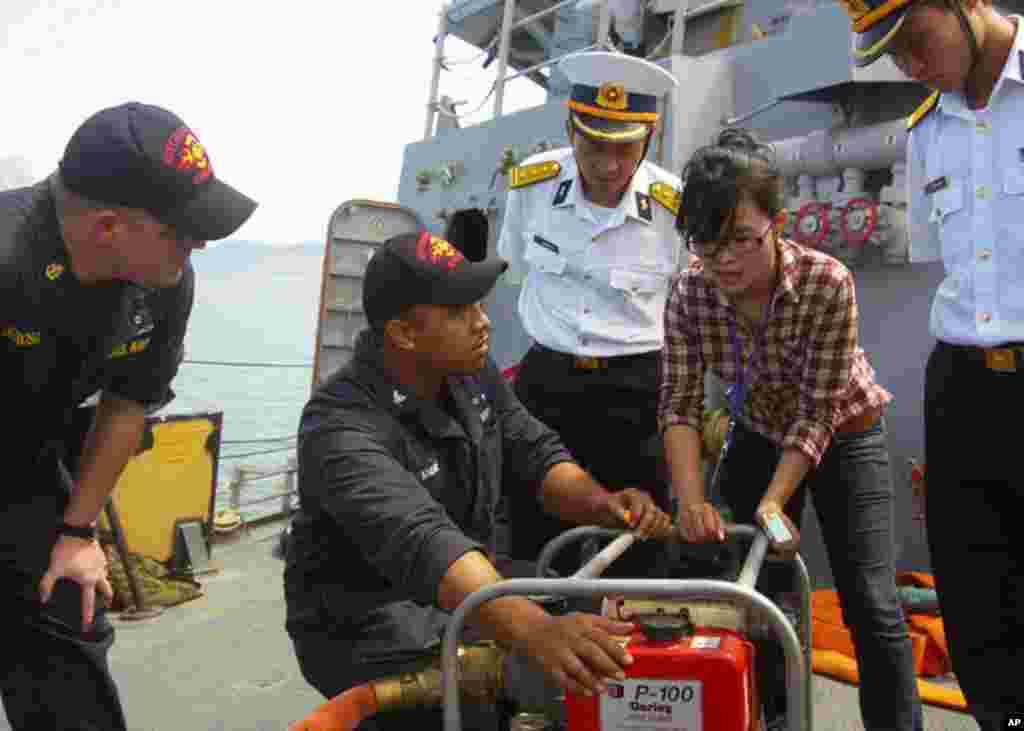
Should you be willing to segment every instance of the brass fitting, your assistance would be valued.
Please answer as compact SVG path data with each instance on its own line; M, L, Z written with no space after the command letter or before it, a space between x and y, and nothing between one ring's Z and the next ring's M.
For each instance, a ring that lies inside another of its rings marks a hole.
M491 643L483 643L469 646L460 645L458 649L459 683L462 697L465 701L486 705L494 705L504 684L504 651ZM417 673L405 673L381 678L370 683L376 695L378 712L402 708L425 707L439 707L443 701L442 673L439 658Z

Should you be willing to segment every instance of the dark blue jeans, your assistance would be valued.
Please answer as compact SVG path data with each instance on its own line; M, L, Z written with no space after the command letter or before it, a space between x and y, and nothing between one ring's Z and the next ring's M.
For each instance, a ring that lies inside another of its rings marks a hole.
M895 584L894 547L894 493L883 419L864 432L836 434L818 466L811 471L786 505L785 512L799 527L807 492L811 493L839 596L844 620L854 640L859 671L861 716L867 731L921 731L922 719L909 636ZM721 496L733 511L736 522L750 523L780 459L779 448L759 434L737 425L734 441L723 465ZM770 596L793 590L793 573L788 565L768 562L761 574L757 589ZM784 696L783 673L774 673L766 693L766 703ZM772 653L781 662L781 650Z

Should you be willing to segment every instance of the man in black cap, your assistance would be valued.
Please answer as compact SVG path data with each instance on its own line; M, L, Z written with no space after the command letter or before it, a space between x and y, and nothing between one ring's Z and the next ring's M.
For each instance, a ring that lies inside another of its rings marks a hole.
M312 396L302 415L299 436L299 491L302 511L294 521L285 574L287 624L303 674L326 698L371 679L418 668L437 644L449 614L468 594L501 579L491 561L503 479L536 491L531 498L538 507L575 523L634 528L641 536L661 535L670 529L669 519L645 493L631 489L612 495L575 464L557 436L522 407L488 355L490 324L481 302L507 267L501 259L472 262L448 242L425 232L394 237L370 259L364 282L363 307L371 327L359 335L353 361L334 375ZM526 598L508 597L486 603L473 618L481 631L533 658L557 683L578 690L599 688L600 677L616 674L628 661L622 648L607 634L629 629L590 614L554 618ZM407 728L441 728L439 711L403 713L364 724L360 729Z
M929 329L937 342L926 363L923 407L927 477L925 504L929 551L952 664L972 715L984 730L1009 728L1007 714L1024 712L1019 671L1019 649L1024 643L1021 605L1024 600L1024 536L1017 522L1024 507L1024 483L1020 478L1018 433L992 414L999 408L1010 414L1024 399L1024 209L1021 205L1024 179L1024 29L1021 16L1002 14L986 0L844 0L855 32L854 56L860 66L886 55L909 77L934 90L907 120L907 208L910 262L943 261L946 274L931 305ZM965 455L985 455L981 460L964 459Z
M14 729L125 729L124 715L106 658L114 633L94 592L112 598L104 554L96 539L96 521L123 468L139 446L147 414L173 399L170 383L183 356L183 340L193 298L193 272L188 262L191 251L232 233L250 216L256 204L215 177L209 158L195 134L174 113L135 103L102 110L85 121L69 141L57 172L36 186L0 192L0 377L4 386L6 478L0 499L0 618L13 639L0 654L0 687L7 716ZM76 408L94 395L99 398L85 435L75 427L83 411Z

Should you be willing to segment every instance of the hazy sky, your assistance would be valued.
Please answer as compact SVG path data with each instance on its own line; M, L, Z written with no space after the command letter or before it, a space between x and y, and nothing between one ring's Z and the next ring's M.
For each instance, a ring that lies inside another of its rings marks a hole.
M134 100L165 106L183 118L206 146L217 175L260 202L259 208L234 237L281 243L323 239L330 213L344 200L357 197L395 201L404 145L422 137L440 0L289 0L285 2L226 0L0 0L0 67L3 71L3 112L0 116L0 186L23 173L36 180L54 170L67 139L82 120L103 107ZM488 93L497 63L484 71L479 62L442 74L441 92L469 102L463 109L474 107ZM506 111L542 103L543 91L522 78L508 87ZM446 51L455 60L473 57L477 50L451 38ZM491 102L472 120L490 118Z

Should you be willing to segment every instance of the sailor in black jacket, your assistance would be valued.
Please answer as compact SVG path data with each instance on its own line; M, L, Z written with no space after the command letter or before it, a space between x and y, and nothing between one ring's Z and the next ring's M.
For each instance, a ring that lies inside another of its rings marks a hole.
M571 522L635 528L641 536L661 535L671 528L669 518L639 489L610 494L574 462L556 434L525 411L488 356L490 323L480 303L506 268L502 260L470 262L448 242L425 233L395 237L373 255L364 279L364 310L372 327L359 335L353 360L318 390L303 410L299 440L299 490L302 509L294 524L285 577L289 629L304 676L328 698L358 683L410 668L436 643L450 613L466 595L500 578L492 563L503 484L536 490L537 510L556 514ZM484 605L474 618L480 631L531 656L558 684L578 690L600 688L601 677L617 674L628 661L623 650L607 633L629 630L594 615L553 618L529 600L510 596ZM359 728L440 727L438 714L417 713L365 724Z
M187 257L207 240L227 236L247 219L256 204L216 179L202 145L178 117L157 107L129 104L97 112L74 133L56 173L33 187L0 192L0 372L6 425L3 480L0 495L0 618L10 638L0 655L0 689L8 719L14 729L125 729L124 715L106 659L114 634L95 593L111 597L104 553L95 539L95 523L122 470L139 446L147 414L172 400L170 385L182 358L184 337L193 299L193 273ZM76 407L93 397L99 399L85 442L74 427Z

